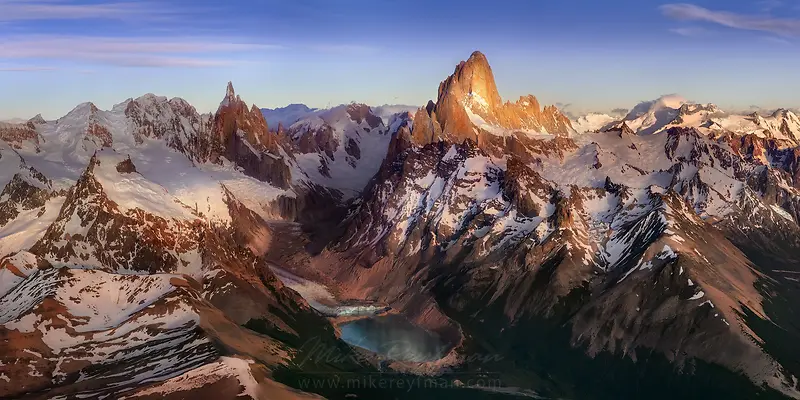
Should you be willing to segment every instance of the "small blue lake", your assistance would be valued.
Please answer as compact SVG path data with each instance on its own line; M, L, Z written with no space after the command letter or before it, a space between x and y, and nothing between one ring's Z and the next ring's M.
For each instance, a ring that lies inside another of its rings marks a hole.
M383 316L362 319L342 324L340 327L342 340L351 345L365 349L392 360L418 362L426 362L438 360L446 355L452 347L438 336L412 323L403 316L391 314Z

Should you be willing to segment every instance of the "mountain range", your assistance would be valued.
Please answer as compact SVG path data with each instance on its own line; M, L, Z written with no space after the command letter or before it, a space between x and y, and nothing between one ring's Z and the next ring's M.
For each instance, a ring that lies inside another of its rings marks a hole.
M625 115L588 114L573 120L529 94L511 102L501 98L487 57L476 51L439 84L437 98L422 106L371 106L355 103L317 110L298 103L278 110L248 105L229 84L215 113L201 114L185 100L148 94L126 100L105 111L85 102L57 120L33 119L0 124L0 398L133 398L567 398L576 399L659 398L800 398L800 314L800 117L786 108L767 115L727 113L712 104L696 104L673 95L636 105ZM436 348L408 358L363 341L387 341L402 329L404 349L432 340ZM437 381L436 386L346 385L376 379L386 382ZM372 337L377 324L398 318L406 321Z

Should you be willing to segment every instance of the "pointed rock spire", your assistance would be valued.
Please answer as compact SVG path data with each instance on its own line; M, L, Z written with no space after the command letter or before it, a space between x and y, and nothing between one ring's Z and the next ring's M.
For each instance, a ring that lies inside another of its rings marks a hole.
M485 55L479 51L474 51L467 61L460 63L456 68L453 75L455 79L451 84L457 85L460 92L465 95L475 97L481 99L477 101L487 103L487 107L492 108L501 104L502 101L497 88L492 70Z
M223 99L220 104L220 108L225 107L231 106L233 104L237 103L239 99L235 92L232 82L229 81L227 85L225 97ZM246 104L244 107L246 108Z

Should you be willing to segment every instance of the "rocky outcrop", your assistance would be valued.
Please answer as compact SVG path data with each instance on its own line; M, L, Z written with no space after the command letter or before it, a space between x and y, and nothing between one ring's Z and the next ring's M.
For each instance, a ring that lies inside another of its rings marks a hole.
M296 127L289 131L289 135L293 140L300 152L305 154L310 153L323 153L332 159L334 152L339 148L339 141L334 132L334 129L328 124L323 122L320 126L315 127L315 129L304 129L300 127Z
M544 181L538 174L516 158L511 158L508 162L506 168L503 181L503 191L504 195L522 216L530 218L539 216L543 212L541 203L541 199L549 199L556 195L556 192L548 185Z
M371 108L364 104L350 104L347 108L347 112L350 117L350 119L358 124L362 124L362 121L366 121L367 125L371 128L377 128L384 124L381 118L373 114Z
M254 106L250 109L235 92L230 81L227 88L226 95L215 115L214 127L214 131L222 142L226 142L230 136L238 134L243 135L248 142L253 145L262 145L269 149L274 149L275 140L273 135L269 135L269 130L266 121L260 111Z
M611 132L615 133L620 137L627 137L632 136L637 134L628 126L628 124L625 120L619 123L605 129L604 132Z
M735 153L741 157L751 162L772 167L777 173L784 174L787 181L795 188L800 189L800 148L796 147L789 147L785 146L785 142L779 139L769 138L762 137L754 134L746 135L729 135L722 138L721 140L728 144Z

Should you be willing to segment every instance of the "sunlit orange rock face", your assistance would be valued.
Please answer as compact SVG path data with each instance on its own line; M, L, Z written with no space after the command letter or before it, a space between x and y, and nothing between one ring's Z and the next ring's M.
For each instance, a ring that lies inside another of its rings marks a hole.
M498 91L492 70L485 55L476 50L467 61L463 61L456 66L454 73L439 85L437 104L430 103L425 109L420 109L415 118L415 124L420 130L413 135L415 143L422 144L440 136L456 142L466 139L478 141L480 130L474 123L481 120L487 125L506 130L520 130L568 136L572 129L570 121L553 106L541 107L536 97L530 95L521 97L517 102L503 102Z
M232 84L229 82L226 97L215 115L214 131L223 143L230 141L232 136L239 135L254 145L262 145L268 148L274 148L274 136L270 135L267 123L260 111L254 104L249 110L246 104L240 97L235 94Z
M232 84L228 83L226 96L214 117L213 134L222 145L225 157L243 168L247 174L271 183L279 188L288 188L291 179L290 170L281 155L278 135L269 132L267 123L259 109L254 104L251 108L235 94Z

